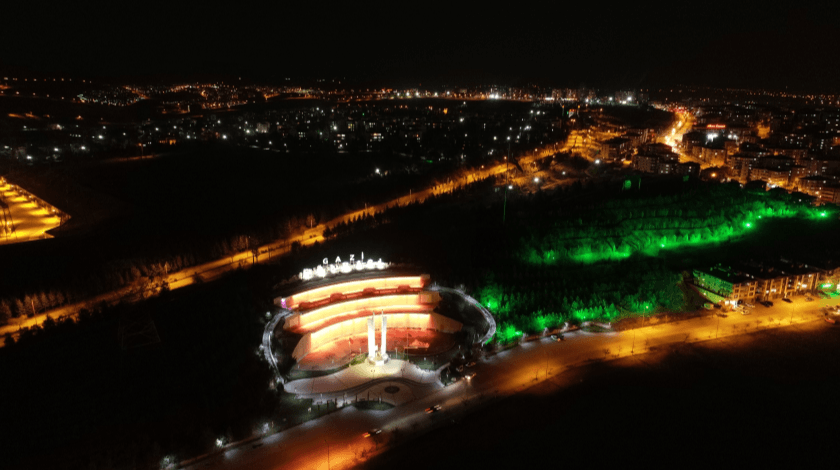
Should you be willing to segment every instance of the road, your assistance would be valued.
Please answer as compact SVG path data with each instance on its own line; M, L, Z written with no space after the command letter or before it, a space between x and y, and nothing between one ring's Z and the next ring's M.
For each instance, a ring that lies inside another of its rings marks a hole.
M694 122L694 118L692 114L687 112L677 114L679 120L678 125L671 129L670 133L667 133L662 139L664 144L671 146L674 152L678 153L681 163L693 162L701 164L701 170L711 166L710 164L693 157L683 152L681 144L683 136L693 128Z
M463 185L511 170L514 166L505 163L493 166L482 167L454 180L419 191L410 191L409 194L384 203L351 212L311 227L300 234L258 247L258 253L255 257L250 250L167 274L166 281L171 290L181 288L195 283L198 275L204 281L212 280L231 270L258 262L266 262L288 253L292 244L298 242L304 246L324 241L323 233L325 229L367 214L371 215L382 212L389 207L422 201L431 196L451 192ZM43 323L48 316L54 319L77 315L78 311L91 305L102 303L110 304L126 298L136 295L136 286L128 286L76 303L67 305L26 318L20 317L13 323L0 328L0 336L10 333L17 337L21 328L29 328ZM554 144L538 147L518 160L522 168L529 168L532 163L562 151L568 151L575 148L578 140L593 140L583 131L572 131L570 138L558 150L558 145ZM526 184L532 176L528 176L518 183L523 188L530 188ZM687 119L683 123L683 127L690 129Z
M693 116L687 112L676 114L679 120L677 125L674 127L667 133L663 137L663 143L672 147L678 147L682 140L683 135L691 130L694 120Z
M268 262L289 252L293 243L298 242L303 246L311 245L317 242L324 242L323 230L343 222L350 222L355 218L366 214L371 215L380 213L390 207L422 201L431 196L451 192L469 183L502 173L509 169L505 164L499 164L494 166L482 167L452 181L419 191L411 191L406 195L387 202L351 212L308 228L302 233L258 247L259 254L255 256L248 250L219 259L166 274L166 280L170 290L181 288L195 283L198 275L202 281L212 280L232 270L250 265L256 262ZM18 337L21 328L30 328L43 323L48 316L54 319L69 316L75 318L80 310L101 303L111 304L137 295L137 286L127 286L73 304L69 304L31 317L20 317L11 324L0 327L0 338L8 333ZM12 197L10 208L13 201L45 220L53 219L39 215L37 205L34 210L28 206L35 204L28 202L24 203ZM34 236L22 228L18 228L18 235ZM44 230L58 225L56 217L55 224Z
M822 307L840 303L840 298L810 302L797 298L792 305L779 301L771 308L757 306L749 316L729 312L726 317L708 316L671 323L657 324L619 333L596 333L576 332L567 334L565 342L557 342L544 338L486 357L473 370L478 374L470 381L462 380L431 395L390 410L362 412L350 407L271 436L231 449L185 468L202 469L248 468L253 470L294 468L329 469L350 468L357 464L362 452L377 450L374 441L361 437L365 431L372 428L383 429L382 439L388 440L398 428L402 436L413 431L427 431L447 423L456 415L467 410L522 391L542 381L549 380L566 369L587 363L640 354L655 348L674 343L713 340L751 332L757 329L788 327L807 322L822 321ZM437 404L442 405L442 412L425 414L426 408ZM329 463L326 461L329 443Z

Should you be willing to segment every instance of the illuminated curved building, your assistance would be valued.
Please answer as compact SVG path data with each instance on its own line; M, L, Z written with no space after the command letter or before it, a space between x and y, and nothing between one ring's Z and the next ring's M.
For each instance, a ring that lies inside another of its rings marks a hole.
M369 360L379 363L387 360L387 348L391 345L402 344L402 349L410 347L408 339L412 336L411 331L430 330L434 332L453 333L461 330L462 323L433 312L440 301L439 292L426 290L429 280L429 275L414 276L386 276L334 283L275 299L275 303L293 312L286 319L283 329L302 336L291 356L300 363L310 353L327 348L340 351L340 361L357 354L367 353ZM403 338L401 344L387 339L388 331L398 331L397 338ZM366 333L367 337L366 349L362 338ZM375 344L377 338L381 338L379 345Z

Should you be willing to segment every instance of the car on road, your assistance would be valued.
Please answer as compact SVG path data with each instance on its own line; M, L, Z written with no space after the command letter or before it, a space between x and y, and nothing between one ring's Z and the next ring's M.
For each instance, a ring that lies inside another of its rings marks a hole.
M468 380L469 380L476 376L476 374L475 372L471 372L467 374L465 374L465 378Z
M788 298L782 298L781 300L788 303L792 303L792 301Z
M749 309L743 309L739 312L743 315L749 315L751 314L751 310Z
M440 411L442 409L440 405L434 405L434 406L427 408L426 408L425 412L428 414L434 413Z
M809 296L807 296L806 298L805 296L805 301L808 302L814 301L814 298L813 298Z
M372 436L380 434L383 431L380 429L372 429L364 433L363 437L367 438Z
M466 364L467 365L465 366L469 368L475 366L476 364L475 360L470 362Z
M464 368L464 366L462 365L458 366L456 368L457 373L458 372L463 372Z
M557 335L551 335L551 339L555 341L556 342L564 341L564 336L561 334Z
M760 301L759 303L766 307L771 307L774 305L772 301Z

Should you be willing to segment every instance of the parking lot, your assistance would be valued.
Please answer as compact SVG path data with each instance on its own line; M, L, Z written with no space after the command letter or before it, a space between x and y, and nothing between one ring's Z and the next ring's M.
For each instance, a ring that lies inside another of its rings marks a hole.
M18 192L7 182L0 182L0 209L3 213L0 217L0 244L15 243L51 237L46 232L60 225L60 218L50 213L22 194Z

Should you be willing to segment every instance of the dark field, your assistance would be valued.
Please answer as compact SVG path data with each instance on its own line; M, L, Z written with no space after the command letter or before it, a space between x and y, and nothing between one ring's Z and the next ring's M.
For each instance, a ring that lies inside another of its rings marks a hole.
M220 258L231 252L273 241L338 215L400 196L413 187L423 187L435 172L408 174L398 172L404 159L372 153L342 154L318 152L296 155L233 147L196 146L184 149L178 154L142 161L90 163L36 169L40 173L28 179L44 184L32 190L50 200L78 199L68 227L58 228L60 236L55 239L1 249L0 258L17 269L0 274L3 295L16 296L52 288L66 289L83 296L122 285L116 273L152 263L172 262L177 256L185 259L178 266ZM395 172L385 177L372 177L376 167Z
M442 466L446 468L558 468L580 464L590 467L722 467L766 465L800 468L827 468L837 464L837 434L834 428L840 413L835 396L840 385L840 370L836 367L840 354L840 329L819 321L796 327L770 330L720 341L674 346L668 350L569 370L544 383L502 401L492 402L472 414L447 416L460 422L413 440L368 462L363 468L374 469L396 468L409 469Z
M236 272L211 284L199 284L137 304L113 306L101 314L85 317L76 325L54 325L33 340L0 349L0 369L4 377L0 392L0 402L4 403L2 438L4 453L1 468L133 468L147 468L168 452L200 456L216 436L229 432L234 437L248 436L257 423L285 407L267 387L271 376L268 365L255 353L264 325L265 312L270 309L269 274L264 266L244 272ZM141 347L122 349L123 337L128 345L140 343L144 335L121 336L121 328L136 332L143 319L151 319L160 342Z
M836 248L836 241L840 233L840 220L812 220L797 218L795 219L775 219L765 220L746 236L736 240L708 245L704 247L689 247L671 250L660 250L658 257L663 258L668 266L675 270L688 270L698 267L710 267L717 263L729 264L749 259L758 260L786 258L805 262L814 261L826 262L840 257L840 253Z

